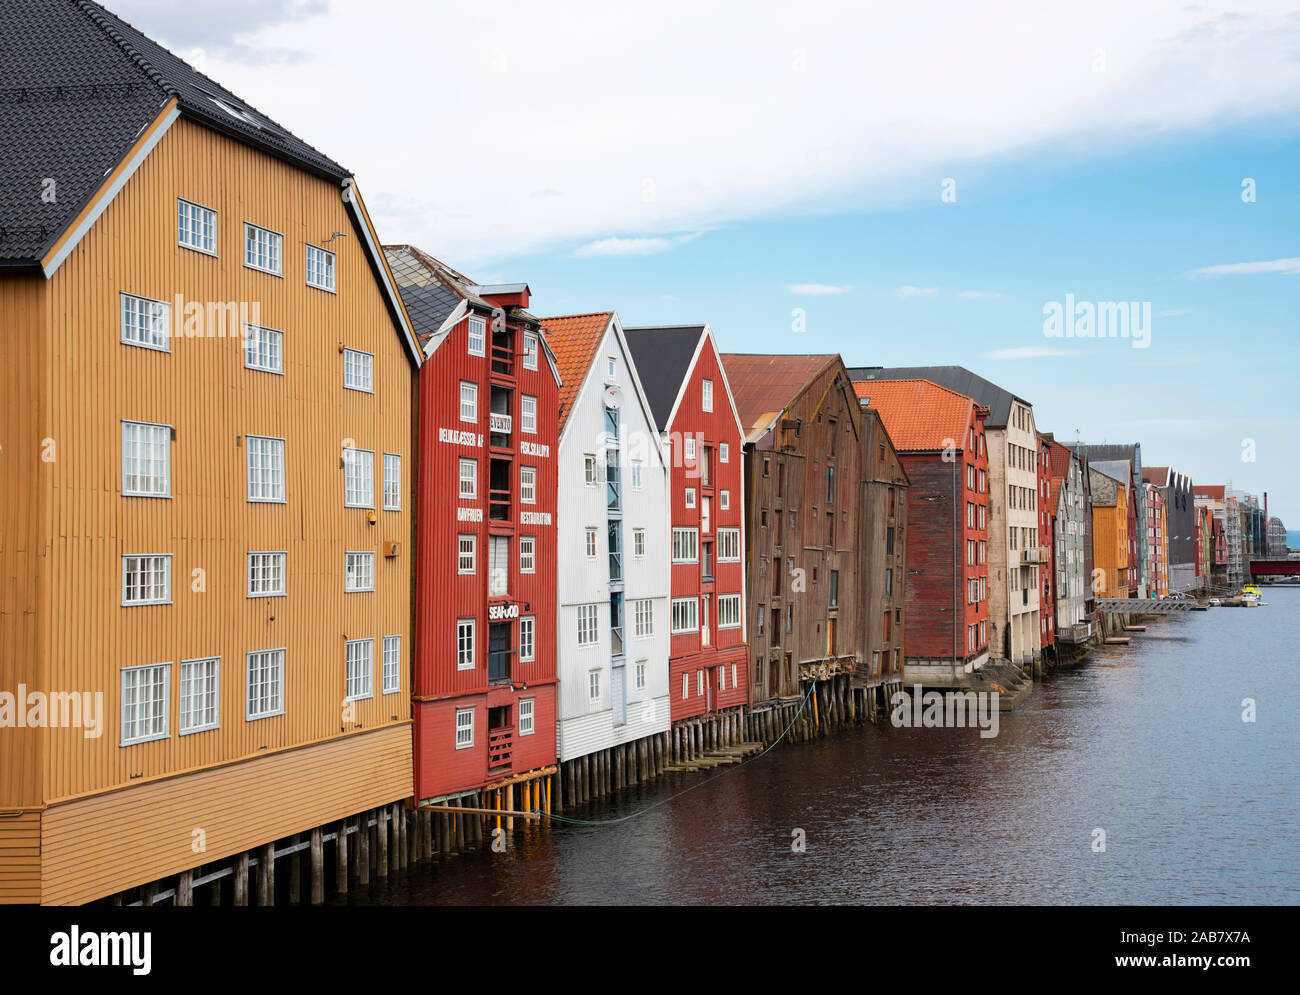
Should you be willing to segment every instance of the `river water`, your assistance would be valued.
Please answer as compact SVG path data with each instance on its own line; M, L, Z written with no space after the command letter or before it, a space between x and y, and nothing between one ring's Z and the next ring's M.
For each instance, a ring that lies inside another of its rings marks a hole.
M348 898L352 904L945 904L1294 904L1300 901L1300 759L1298 753L1300 587L1264 588L1268 607L1190 613L1151 621L1128 647L1097 647L1086 665L1047 678L1015 713L1003 713L997 738L981 739L977 729L856 728L813 743L780 747L743 767L669 776L648 788L569 814L595 821L645 813L612 825L532 827L512 837L507 853L472 852L433 863ZM1256 722L1243 722L1243 699L1255 701ZM794 830L804 830L806 849L793 853ZM1105 851L1095 850L1096 830L1105 831Z

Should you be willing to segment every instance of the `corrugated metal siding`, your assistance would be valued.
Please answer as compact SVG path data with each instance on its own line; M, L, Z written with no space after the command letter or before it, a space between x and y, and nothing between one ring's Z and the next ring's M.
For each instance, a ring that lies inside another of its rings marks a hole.
M52 807L44 815L44 904L68 904L88 901L252 848L400 798L408 792L412 750L409 723L394 726L148 784Z

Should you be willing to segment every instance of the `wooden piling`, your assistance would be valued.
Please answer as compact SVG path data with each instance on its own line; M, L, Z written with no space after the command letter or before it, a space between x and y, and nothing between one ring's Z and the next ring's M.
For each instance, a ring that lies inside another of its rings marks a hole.
M268 906L274 903L274 843L264 845L259 856L258 867L258 906Z
M177 880L174 903L178 907L189 907L193 905L192 876L192 871L186 870L179 875Z
M364 887L368 886L370 881L370 837L369 812L364 812L359 819L359 825L357 855L358 880L360 885Z
M311 884L311 905L322 905L324 901L324 871L323 848L323 835L321 827L316 827L311 832L310 844Z

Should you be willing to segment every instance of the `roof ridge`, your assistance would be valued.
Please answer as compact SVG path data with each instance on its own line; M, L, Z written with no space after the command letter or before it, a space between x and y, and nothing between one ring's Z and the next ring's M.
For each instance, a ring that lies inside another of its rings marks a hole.
M615 312L613 308L606 310L576 313L561 315L554 315L546 317L539 317L539 321L544 324L548 321L553 321L568 320L577 318L594 317L602 315L608 315L612 316Z
M127 41L115 27L107 22L106 15L113 17L143 37L147 37L145 33L100 5L89 0L74 0L81 11L129 57L139 70L166 94L170 96L180 96L179 91L145 58L144 54Z

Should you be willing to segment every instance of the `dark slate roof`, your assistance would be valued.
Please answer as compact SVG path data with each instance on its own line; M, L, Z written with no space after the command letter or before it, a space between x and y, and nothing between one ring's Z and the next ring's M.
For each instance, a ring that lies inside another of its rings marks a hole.
M170 98L176 97L182 114L324 177L341 182L349 172L102 7L87 0L1 0L0 5L0 60L5 81L0 91L0 143L8 157L0 178L0 265L24 265L39 261L83 208ZM51 203L40 198L44 178L56 180L56 199ZM223 110L214 98L231 109Z
M701 324L682 326L656 326L624 327L623 331L634 360L642 385L657 425L662 432L669 430L668 419L706 326Z
M1096 444L1074 443L1069 447L1079 453L1087 455L1090 460L1095 461L1127 460L1131 462L1137 467L1141 467L1140 452L1140 443L1130 444Z
M383 249L414 330L422 346L427 346L428 339L438 331L447 317L465 299L486 309L493 309L491 305L472 291L473 281L421 250L411 245L385 245Z
M1013 399L1032 407L1030 402L979 376L961 366L928 366L903 368L871 367L848 368L849 377L855 382L875 380L927 380L969 397L991 410L985 421L986 428L1005 428L1008 423Z

